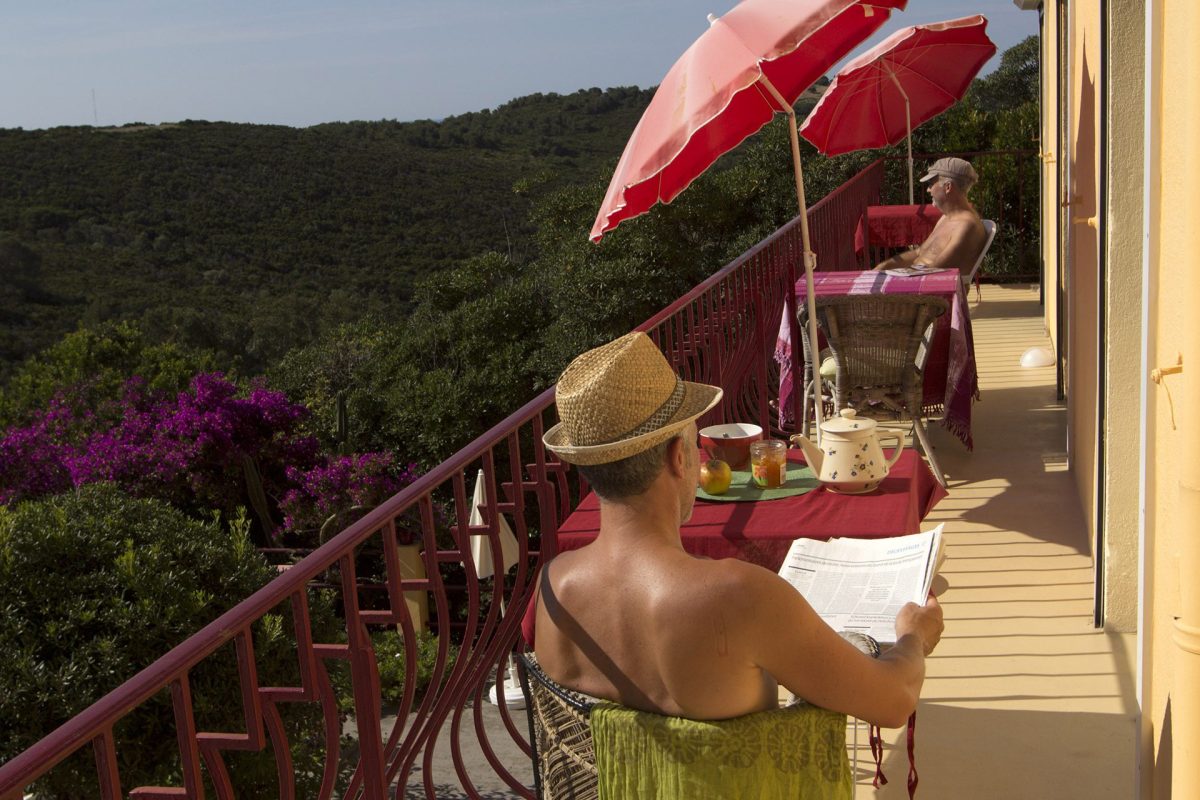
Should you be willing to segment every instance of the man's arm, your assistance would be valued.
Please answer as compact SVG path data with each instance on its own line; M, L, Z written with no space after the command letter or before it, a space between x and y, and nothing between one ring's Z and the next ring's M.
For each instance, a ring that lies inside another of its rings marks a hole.
M937 221L929 235L918 247L906 249L878 263L875 267L875 271L908 267L918 263L928 265L929 260L928 255L929 243L939 239L939 228L945 225L947 221L945 217L941 217Z
M943 625L941 608L933 598L924 606L907 604L896 622L898 641L877 659L870 658L842 638L825 623L794 588L776 574L760 575L753 588L745 593L758 612L746 615L747 652L756 664L797 695L818 706L842 712L885 727L901 727L916 707L925 672L924 659L939 641Z
M875 271L899 268L909 266L916 262L921 251L917 250L904 250L880 262L874 267Z

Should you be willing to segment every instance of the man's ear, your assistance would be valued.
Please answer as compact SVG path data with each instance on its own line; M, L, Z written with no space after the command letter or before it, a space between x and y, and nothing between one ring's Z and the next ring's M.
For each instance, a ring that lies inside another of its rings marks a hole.
M687 457L684 449L685 445L685 441L684 437L678 435L669 440L666 455L666 461L667 467L676 477L682 477L686 470Z

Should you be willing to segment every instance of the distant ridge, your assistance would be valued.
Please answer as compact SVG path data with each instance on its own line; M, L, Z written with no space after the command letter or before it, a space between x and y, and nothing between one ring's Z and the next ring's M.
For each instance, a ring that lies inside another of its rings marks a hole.
M0 186L0 242L16 243L23 258L0 260L6 284L0 291L0 379L18 362L80 325L121 318L140 319L153 335L187 340L241 358L244 367L254 371L331 326L369 311L402 316L410 306L414 281L477 253L494 250L520 261L533 253L528 211L537 198L559 186L596 180L611 167L652 93L630 87L519 97L497 108L430 121L334 122L305 128L195 121L96 128L85 126L33 131L0 130L0 160L11 166Z

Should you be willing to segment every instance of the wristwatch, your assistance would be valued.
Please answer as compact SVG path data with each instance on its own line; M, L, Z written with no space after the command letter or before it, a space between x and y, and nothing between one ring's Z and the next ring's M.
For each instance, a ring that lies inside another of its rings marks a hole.
M852 644L864 653L876 658L880 655L881 649L877 640L866 634L855 631L838 631L839 635Z

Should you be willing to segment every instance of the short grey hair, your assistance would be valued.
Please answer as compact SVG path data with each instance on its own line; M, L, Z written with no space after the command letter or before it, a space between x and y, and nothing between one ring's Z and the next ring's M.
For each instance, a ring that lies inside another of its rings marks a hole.
M600 498L610 501L617 501L642 494L647 490L665 466L667 449L673 440L681 438L682 433L639 453L613 462L591 465L576 465L579 472Z
M976 181L966 176L956 176L944 174L940 174L939 177L949 181L965 195L972 189Z

